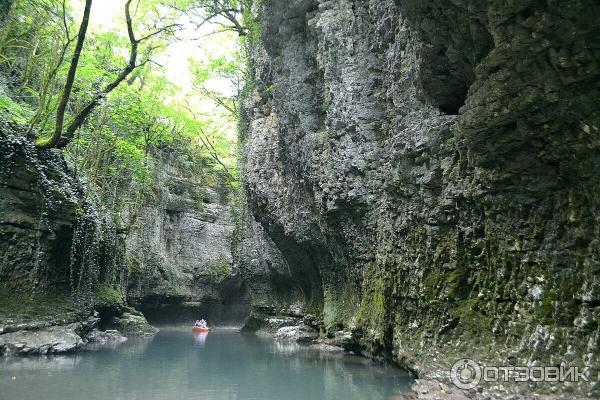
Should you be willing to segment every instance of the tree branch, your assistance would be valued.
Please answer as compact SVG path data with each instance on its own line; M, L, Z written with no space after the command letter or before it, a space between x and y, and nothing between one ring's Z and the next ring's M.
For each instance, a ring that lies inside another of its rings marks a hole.
M161 28L156 31L149 34L137 40L137 43L139 43L150 38L168 30L172 29L176 27L180 27L181 25L182 24L175 23Z
M109 93L113 90L134 70L136 62L139 41L135 37L133 30L133 25L130 10L130 5L133 0L128 0L125 5L125 15L129 40L130 40L130 57L127 65L116 78L102 89L75 117L67 129L64 136L56 146L60 148L65 147L72 140L77 129L82 125L93 110L105 97Z
M220 165L223 169L227 176L231 182L235 182L237 180L230 171L228 167L222 162L216 150L208 137L201 127L198 127L200 133L198 136L203 145L209 153L210 157ZM192 116L196 120L196 113L193 111L189 104L183 106Z
M56 146L60 148L64 147L73 140L75 133L86 120L97 105L112 91L117 87L137 68L152 61L148 59L137 65L138 48L140 43L154 36L173 28L180 24L172 24L159 29L139 39L136 38L133 28L133 23L130 10L132 0L128 0L125 5L125 16L127 28L127 32L130 44L130 53L128 62L126 66L113 81L106 85L75 117L67 129L64 136Z
M229 179L233 182L237 181L229 170L227 166L222 162L215 149L213 145L208 138L204 131L199 126L199 130L202 135L198 135L199 139L200 139L204 146L208 151L209 155L221 166L227 175Z
M72 42L72 37L71 39L67 21L66 4L66 0L62 0L62 17L63 27L65 32L66 40L61 49L57 62L47 74L40 94L40 100L38 109L30 122L26 136L29 138L35 126L40 120L42 118L42 114L47 111L46 98L48 94L50 84L53 80L63 63L68 49Z
M220 96L219 94L209 90L203 85L194 85L194 87L207 97L222 107L227 111L234 116L237 115L237 106L235 100L228 98L224 96ZM226 103L227 100L231 101L232 104L230 105Z
M53 135L49 138L36 140L36 147L42 149L48 149L56 146L61 138L63 127L65 111L70 97L74 82L76 71L83 46L89 22L89 18L92 4L92 0L86 0L83 16L79 31L76 45L68 73L67 78L61 99L57 109L55 129Z

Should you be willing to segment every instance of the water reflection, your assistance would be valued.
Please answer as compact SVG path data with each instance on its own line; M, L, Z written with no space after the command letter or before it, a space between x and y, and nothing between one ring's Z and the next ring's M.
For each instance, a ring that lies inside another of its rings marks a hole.
M58 355L56 356L39 356L10 358L0 358L0 372L3 379L5 377L3 373L7 372L27 370L62 370L75 368L81 360L81 357L77 355L67 356Z
M277 354L290 355L298 352L301 348L299 344L294 342L282 342L274 341L272 345L269 346L269 352L273 354Z
M196 346L200 347L204 347L205 345L206 339L208 335L208 332L196 332L198 333L193 333Z
M108 349L65 357L56 357L3 360L0 364L0 397L8 399L56 400L70 398L92 400L109 399L159 399L248 400L321 400L356 399L387 400L406 391L410 381L403 371L374 364L366 364L364 359L337 353L327 353L293 344L283 344L231 331L212 331L208 334L192 334L187 327L183 329L164 329L152 340L131 340L112 350Z

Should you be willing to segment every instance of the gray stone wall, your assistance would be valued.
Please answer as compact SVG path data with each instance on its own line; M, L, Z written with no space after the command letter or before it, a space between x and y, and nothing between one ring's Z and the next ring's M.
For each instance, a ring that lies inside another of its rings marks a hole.
M234 208L235 229L233 237L232 246L234 265L239 272L247 288L252 308L252 313L246 323L246 329L253 330L260 328L265 318L282 315L297 314L304 304L303 296L290 272L288 263L281 252L267 234L261 224L256 221L248 209L243 195L238 198Z
M245 104L249 129L243 160L243 172L250 210L282 253L308 312L319 310L326 332L351 331L355 341L371 353L387 355L416 369L470 355L479 359L597 365L600 340L600 273L598 219L600 37L596 22L600 15L597 2L413 1L367 1L265 0L258 11L262 40L253 50L255 87Z

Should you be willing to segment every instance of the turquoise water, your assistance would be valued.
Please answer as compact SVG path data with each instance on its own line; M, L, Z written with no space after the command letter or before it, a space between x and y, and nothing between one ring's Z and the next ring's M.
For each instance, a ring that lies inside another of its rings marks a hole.
M62 400L67 399L134 399L281 400L393 399L396 395L407 391L410 378L401 370L372 363L363 358L339 354L326 353L295 345L282 345L265 338L242 334L232 330L216 330L204 336L193 335L188 329L163 328L154 338L131 340L117 347L67 356L4 359L0 361L0 399Z

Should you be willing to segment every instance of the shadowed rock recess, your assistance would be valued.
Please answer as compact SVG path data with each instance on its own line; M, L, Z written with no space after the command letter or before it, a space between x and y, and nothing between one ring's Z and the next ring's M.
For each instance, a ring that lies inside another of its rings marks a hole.
M600 247L599 236L600 108L600 4L596 1L479 1L389 0L355 1L263 0L258 11L261 34L252 51L255 87L245 100L245 122L247 126L242 163L249 208L279 250L300 295L290 302L288 315L315 316L327 337L352 337L345 345L400 362L425 376L463 357L509 365L528 363L591 366L596 376L600 343ZM252 326L286 310L254 308Z

